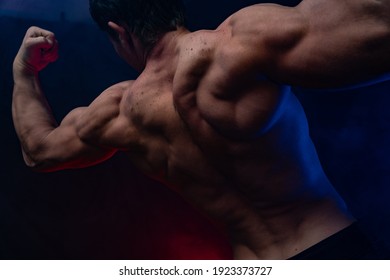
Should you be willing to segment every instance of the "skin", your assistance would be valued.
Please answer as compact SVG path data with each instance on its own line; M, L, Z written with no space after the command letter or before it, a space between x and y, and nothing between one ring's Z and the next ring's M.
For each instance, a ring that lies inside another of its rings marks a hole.
M39 83L38 73L57 58L58 44L53 33L36 27L28 30L14 62L13 119L27 165L36 170L48 172L70 168L81 168L100 163L120 151L126 153L131 161L143 172L181 194L183 198L222 225L230 239L235 259L285 259L291 257L350 225L354 220L322 170L314 147L310 139L305 115L300 104L284 83L306 86L342 85L362 79L370 78L389 69L389 40L389 1L327 1L303 1L298 7L290 8L274 5L255 5L242 10L231 16L215 30L190 32L184 28L164 34L152 49L144 48L137 38L124 27L112 22L107 23L118 35L119 41L112 40L113 46L122 58L141 73L137 80L119 83L107 89L89 107L73 109L58 125L54 119ZM330 10L326 17L317 12ZM368 7L371 12L363 16ZM372 61L384 61L381 65ZM354 22L346 25L345 20ZM374 47L367 52L367 46Z

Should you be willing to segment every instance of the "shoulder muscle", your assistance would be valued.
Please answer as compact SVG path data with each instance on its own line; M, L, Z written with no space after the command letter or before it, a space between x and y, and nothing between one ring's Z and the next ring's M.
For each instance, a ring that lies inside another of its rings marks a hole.
M270 82L259 80L260 64L253 57L258 54L249 48L232 34L232 27L227 24L214 31L194 34L191 40L194 53L185 54L179 65L174 85L174 96L176 105L180 114L193 130L202 128L208 131L214 130L228 137L235 137L239 135L246 137L250 137L269 122L272 114L278 106L280 97L278 87ZM203 135L208 133L197 131ZM207 41L207 49L205 46Z
M133 127L128 124L128 118L123 114L124 108L123 100L126 93L132 85L133 81L127 81L114 85L106 90L97 98L93 101L89 107L83 109L83 111L79 113L79 118L77 122L77 130L79 135L82 140L88 143L94 142L94 144L105 146L109 146L117 148L124 148L125 134Z

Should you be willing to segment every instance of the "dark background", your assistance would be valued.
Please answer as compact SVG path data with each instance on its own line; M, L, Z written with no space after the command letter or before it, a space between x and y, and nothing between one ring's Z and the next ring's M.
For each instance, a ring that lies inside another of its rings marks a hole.
M87 14L86 2L66 1L49 1L34 1L11 1L0 2L0 148L0 259L203 259L230 258L229 249L224 238L208 221L185 203L178 196L146 178L135 170L121 154L101 165L81 170L72 170L46 174L33 173L24 165L18 141L13 128L11 113L12 87L12 62L27 28L33 24L55 32L60 44L60 59L41 73L44 90L58 120L75 107L88 105L99 93L116 82L135 78L136 74L116 56L104 33L99 31ZM360 220L362 228L383 254L381 258L389 259L390 243L390 208L389 204L390 160L390 109L390 81L350 91L329 92L295 89L307 113L313 138L325 170L337 189L341 193L354 215ZM229 15L240 8L259 1L193 1L186 1L190 29L214 28ZM294 5L301 1L273 1L279 3Z

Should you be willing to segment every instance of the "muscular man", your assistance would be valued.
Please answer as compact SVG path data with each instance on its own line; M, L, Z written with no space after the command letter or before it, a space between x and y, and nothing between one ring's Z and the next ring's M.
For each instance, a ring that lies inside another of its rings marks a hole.
M59 125L54 120L39 83L38 72L57 59L58 44L53 33L36 27L28 30L14 62L14 77L13 114L15 126L27 165L39 171L52 171L70 168L82 168L104 161L119 151L126 153L131 161L142 171L181 194L187 201L223 225L229 236L235 259L338 258L364 258L369 247L354 225L354 220L322 170L314 147L309 137L307 122L300 104L284 83L315 86L339 85L385 72L389 69L389 1L342 0L305 1L293 9L276 5L257 5L246 8L232 15L215 30L191 32L184 28L182 6L178 0L90 0L92 16L109 35L115 49L120 56L141 73L136 80L119 83L107 89L88 107L75 109L67 115Z

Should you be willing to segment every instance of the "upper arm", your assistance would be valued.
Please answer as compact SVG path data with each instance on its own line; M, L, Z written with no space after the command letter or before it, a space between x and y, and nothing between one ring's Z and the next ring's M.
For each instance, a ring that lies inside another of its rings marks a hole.
M242 9L227 19L221 26L230 28L232 36L250 55L259 70L270 78L281 83L307 87L338 87L371 79L390 71L390 33L389 6L388 1L375 1L354 0L350 1L317 1L315 5L310 1L304 1L296 7L288 7L272 4L259 4Z
M274 12L268 11L279 21L271 20L263 26L270 32L266 32L268 39L261 44L272 52L267 54L272 57L272 61L264 71L269 77L280 82L290 84L295 86L321 88L338 87L365 82L390 71L390 24L389 15L390 11L388 1L368 1L364 0L328 1L303 1L296 7L284 10L277 8ZM285 37L287 44L282 44ZM269 9L260 8L265 12ZM266 42L274 42L272 45Z
M102 93L90 106L86 107L78 108L70 112L62 121L59 126L48 133L39 143L33 152L24 155L27 164L39 171L52 171L71 168L79 168L94 165L108 159L112 156L119 150L125 148L125 141L129 132L127 119L121 112L123 94L121 90L123 86L116 85Z

